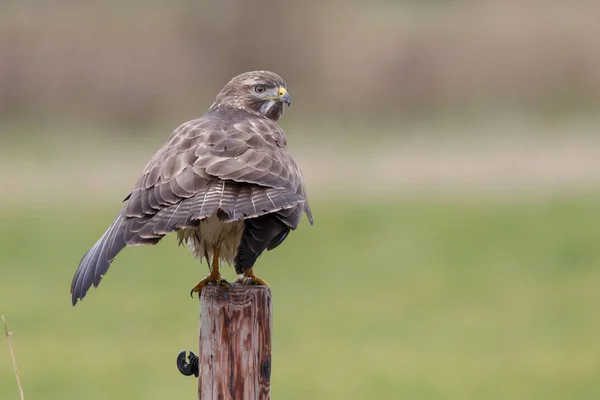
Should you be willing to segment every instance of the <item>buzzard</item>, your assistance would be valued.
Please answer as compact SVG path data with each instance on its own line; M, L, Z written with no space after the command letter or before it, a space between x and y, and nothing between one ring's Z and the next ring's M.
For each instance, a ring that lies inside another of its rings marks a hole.
M103 235L83 257L73 278L71 286L72 304L84 298L91 286L97 287L117 254L126 246L154 245L170 232L177 232L179 244L186 244L195 255L209 264L210 274L193 287L191 294L200 292L206 284L229 285L221 276L219 270L220 260L234 265L240 284L267 284L253 273L254 264L263 251L273 249L282 243L291 231L297 227L304 212L312 226L313 221L311 211L307 201L304 181L300 169L286 148L286 136L276 122L290 103L286 82L275 73L266 71L252 71L236 76L219 92L214 103L202 117L182 124L172 133L167 142L148 163L132 192L126 197L124 207Z

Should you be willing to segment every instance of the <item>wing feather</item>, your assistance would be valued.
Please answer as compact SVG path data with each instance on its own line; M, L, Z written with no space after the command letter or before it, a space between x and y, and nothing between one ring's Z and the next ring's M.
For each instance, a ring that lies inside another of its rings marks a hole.
M78 299L82 299L92 285L98 286L103 276L107 271L111 263L119 252L125 245L123 234L125 227L125 220L120 213L101 238L95 244L83 257L73 278L71 286L72 302L74 306Z

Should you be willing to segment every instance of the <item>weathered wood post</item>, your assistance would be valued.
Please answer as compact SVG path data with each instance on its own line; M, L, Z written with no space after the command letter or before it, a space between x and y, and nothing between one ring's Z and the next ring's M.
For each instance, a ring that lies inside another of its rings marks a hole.
M235 285L230 288L209 285L203 288L201 296L200 334L199 343L199 377L198 398L202 400L223 399L239 400L270 399L271 347L272 319L271 289L264 286L247 286Z

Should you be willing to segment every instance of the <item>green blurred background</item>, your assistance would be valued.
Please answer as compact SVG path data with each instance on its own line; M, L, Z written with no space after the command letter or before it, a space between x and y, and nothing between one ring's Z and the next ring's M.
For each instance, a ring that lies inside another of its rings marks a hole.
M7 317L27 399L153 399L196 398L196 381L178 374L174 357L183 348L197 348L198 301L189 299L188 290L208 271L169 236L156 247L125 249L99 288L73 309L68 285L81 257L106 229L145 164L178 124L203 114L227 79L246 70L271 69L286 78L294 103L281 122L293 153L304 170L316 223L312 228L305 221L280 248L261 257L256 271L271 284L275 309L272 392L274 399L600 399L600 128L600 3L588 1L489 0L248 2L243 0L88 2L32 0L0 3L0 294L0 313ZM6 345L0 346L0 399L18 399L19 395Z

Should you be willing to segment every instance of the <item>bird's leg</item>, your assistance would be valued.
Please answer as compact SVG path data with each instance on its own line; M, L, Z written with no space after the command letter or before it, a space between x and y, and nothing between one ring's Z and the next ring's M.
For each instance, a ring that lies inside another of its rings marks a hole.
M249 270L245 272L236 279L235 283L238 283L244 285L254 285L269 286L265 281L254 274L253 269L254 268L250 268Z
M193 298L193 293L200 293L203 287L210 283L221 286L227 287L231 286L226 280L221 278L221 275L219 269L219 247L213 247L213 259L210 265L210 274L206 277L200 281L191 290L190 294Z

